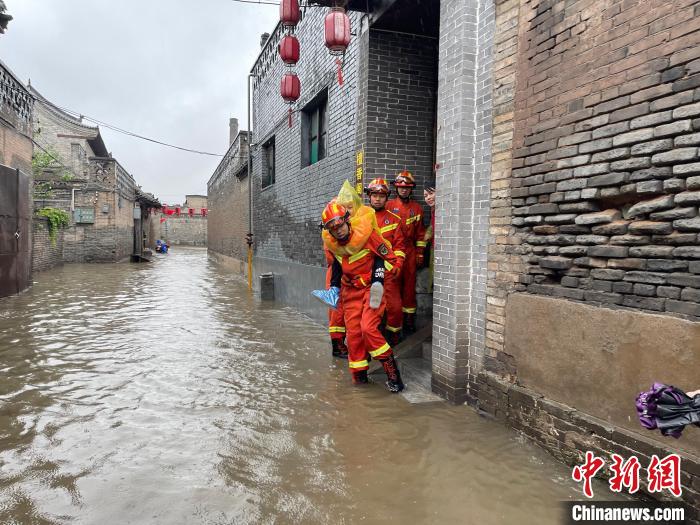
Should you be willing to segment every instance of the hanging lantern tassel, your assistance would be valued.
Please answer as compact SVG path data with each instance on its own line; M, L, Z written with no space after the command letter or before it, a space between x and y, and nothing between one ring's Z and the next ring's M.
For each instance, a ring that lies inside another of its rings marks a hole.
M336 58L337 71L337 75L338 81L339 86L343 86L344 81L343 76L342 70L343 62L340 58Z
M291 128L292 128L292 110L291 105L288 110L288 127Z

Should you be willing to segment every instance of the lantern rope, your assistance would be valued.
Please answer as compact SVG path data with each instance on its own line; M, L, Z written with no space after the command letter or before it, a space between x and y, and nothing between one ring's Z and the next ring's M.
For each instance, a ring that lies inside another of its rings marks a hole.
M343 86L344 81L342 72L343 62L340 58L336 58L335 62L337 66L337 74L338 82L339 86Z

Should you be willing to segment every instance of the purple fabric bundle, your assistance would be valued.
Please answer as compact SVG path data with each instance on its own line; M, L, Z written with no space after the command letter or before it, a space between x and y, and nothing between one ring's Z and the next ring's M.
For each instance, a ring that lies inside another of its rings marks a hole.
M650 390L640 393L636 399L636 406L640 422L647 430L659 429L662 435L679 438L686 425L693 425L700 426L700 394L692 398L678 388L660 383L654 383Z

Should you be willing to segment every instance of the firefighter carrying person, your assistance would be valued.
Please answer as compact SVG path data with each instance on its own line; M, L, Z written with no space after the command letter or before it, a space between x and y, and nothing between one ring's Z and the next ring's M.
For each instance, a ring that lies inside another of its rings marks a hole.
M416 279L417 269L424 266L424 252L427 244L426 237L426 232L423 222L423 207L412 198L413 189L416 185L412 174L404 170L398 174L392 184L396 187L397 197L387 202L386 208L403 219L404 223L405 243L405 262L399 278L401 283L401 293L404 333L411 333L415 331L415 320L417 307L416 296Z
M392 350L380 331L380 325L386 304L383 292L383 283L385 271L397 273L398 258L379 232L373 210L365 213L366 206L355 208L353 217L344 205L332 201L323 209L322 218L324 248L334 256L332 270L331 287L324 291L313 291L314 295L332 306L341 300L343 306L349 355L348 362L354 384L368 384L368 353L372 358L380 361L387 376L386 387L392 392L400 392L404 387Z
M386 180L382 178L374 178L365 188L365 192L368 196L370 205L374 210L377 223L382 236L391 246L397 257L397 263L398 269L396 273L391 272L385 275L384 284L384 295L386 299L386 326L387 342L394 347L399 343L403 317L402 308L400 282L400 272L405 260L405 242L403 222L400 216L386 209L386 205L390 193L389 186Z
M342 306L342 301L339 300L335 308L329 308L329 333L331 341L332 355L339 358L347 358L348 352L346 341L346 329L344 321L344 314ZM366 214L373 213L369 207L363 205L361 200L347 180L342 186L337 197L330 202L336 202L344 206L349 212L352 217L358 214ZM330 288L330 281L332 273L332 267L335 257L327 250L325 250L326 260L328 266L326 276L326 288Z

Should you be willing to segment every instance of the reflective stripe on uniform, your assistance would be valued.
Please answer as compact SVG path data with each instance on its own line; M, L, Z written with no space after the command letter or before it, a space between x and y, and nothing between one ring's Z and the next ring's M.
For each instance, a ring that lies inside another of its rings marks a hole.
M329 333L346 333L346 328L343 326L329 326Z
M384 261L384 265L386 270L391 271L394 267L394 265L393 265L387 261Z
M416 244L417 247L425 247L427 246L427 242L425 241L417 241Z
M349 263L353 263L363 258L371 253L372 252L368 249L363 249L356 254L352 256L349 257L348 261Z
M408 225L421 220L421 215L415 215L417 216L410 217L406 219L406 225Z
M394 252L396 256L405 258L406 256L405 252L404 252L400 250L395 250Z
M392 231L398 227L398 224L396 223L380 228L381 233L388 233L386 232Z
M410 313L408 314L416 313L416 308L412 308L402 307L402 311L405 313Z
M396 333L400 331L401 331L402 327L393 327L387 324L386 327L387 330Z
M390 347L388 343L385 343L385 344L378 348L374 350L369 352L371 357L376 357L390 350Z
M360 361L349 361L349 367L352 369L368 367L369 365L368 361L367 360L364 360Z
M338 262L342 264L343 260L343 257L338 255L335 255L335 256L338 261Z

